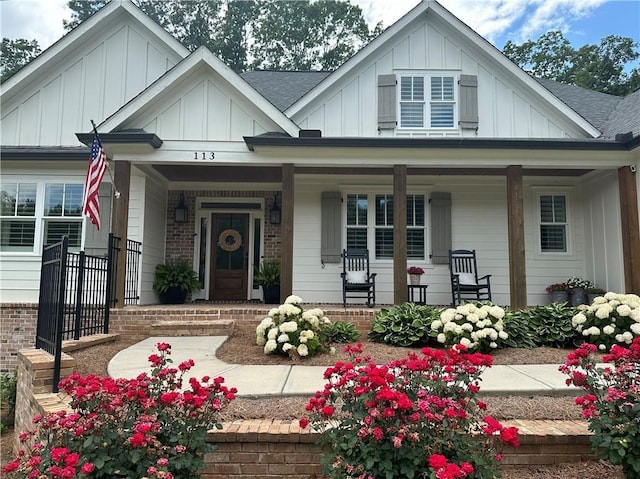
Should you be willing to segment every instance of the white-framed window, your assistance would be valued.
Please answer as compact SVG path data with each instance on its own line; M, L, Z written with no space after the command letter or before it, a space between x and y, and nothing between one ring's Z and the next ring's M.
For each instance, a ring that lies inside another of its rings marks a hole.
M539 226L539 231L540 251L543 253L565 253L569 252L569 230L568 197L565 193L549 192L541 192L538 196Z
M457 128L457 95L456 91L457 77L453 74L412 74L400 74L399 116L399 127L407 129L418 129Z
M373 252L373 258L377 260L393 260L393 194L380 194L353 193L346 195L346 248L366 248ZM427 261L426 251L427 225L425 207L425 194L408 194L407 199L407 255L409 259Z
M0 183L0 252L27 253L39 253L43 246L57 242L66 234L69 238L69 246L71 250L81 250L83 219L81 212L83 191L83 183L32 181L13 181L3 179Z

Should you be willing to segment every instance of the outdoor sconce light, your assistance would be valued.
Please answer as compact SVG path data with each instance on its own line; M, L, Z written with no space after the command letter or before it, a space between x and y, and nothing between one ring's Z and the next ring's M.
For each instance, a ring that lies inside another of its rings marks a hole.
M274 225L279 225L281 222L281 209L277 201L277 193L275 193L274 196L274 201L270 211L270 223Z
M188 209L185 203L184 193L181 193L179 202L175 210L175 223L186 223L188 220Z

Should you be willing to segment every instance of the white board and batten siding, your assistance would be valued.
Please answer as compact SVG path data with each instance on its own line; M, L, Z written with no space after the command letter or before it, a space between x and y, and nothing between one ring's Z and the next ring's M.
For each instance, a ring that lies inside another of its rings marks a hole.
M361 65L346 74L327 89L323 94L295 112L292 118L301 128L322 130L323 136L345 137L354 136L372 137L385 136L410 137L444 137L459 136L517 138L583 138L586 134L537 95L531 88L490 57L452 26L429 14L420 16L363 61ZM478 86L478 131L455 128L415 130L398 128L378 131L378 89L377 76L414 72L452 73L477 76Z
M153 283L156 264L164 263L166 240L167 202L167 187L148 176L145 179L144 202L144 217L142 243L143 252L140 274L140 304L153 304L158 302L157 294L153 290Z
M254 136L270 131L281 131L281 127L242 95L216 72L204 64L174 86L164 91L153 103L152 107L132 115L121 127L125 128L140 127L150 133L155 133L164 140L207 141L228 141L243 142L243 136Z
M4 145L75 146L80 145L74 133L91 131L90 119L99 123L133 98L182 59L179 55L157 39L152 33L132 19L129 23L119 24L116 29L104 27L92 29L92 41L74 45L64 51L64 56L45 65L46 74L32 75L38 83L25 82L24 87L15 87L15 93L9 98L3 95L1 127Z

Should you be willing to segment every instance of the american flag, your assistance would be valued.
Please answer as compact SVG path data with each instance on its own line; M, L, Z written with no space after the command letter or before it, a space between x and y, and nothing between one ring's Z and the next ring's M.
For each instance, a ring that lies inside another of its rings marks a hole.
M100 230L100 224L99 189L107 167L107 158L96 131L94 131L94 136L84 188L83 203L82 213L88 216L90 221Z

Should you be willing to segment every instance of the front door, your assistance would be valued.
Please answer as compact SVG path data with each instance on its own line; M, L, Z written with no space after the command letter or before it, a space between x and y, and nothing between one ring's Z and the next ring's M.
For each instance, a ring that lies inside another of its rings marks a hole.
M209 299L218 300L247 300L249 252L249 215L238 213L213 213L212 218L212 258Z

